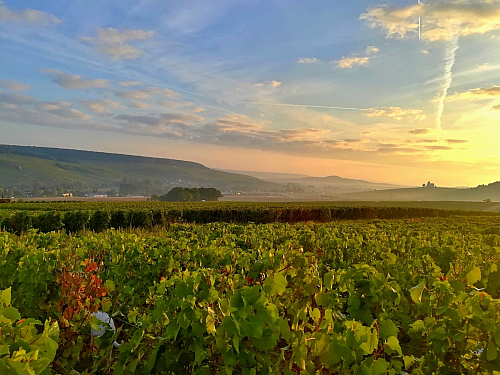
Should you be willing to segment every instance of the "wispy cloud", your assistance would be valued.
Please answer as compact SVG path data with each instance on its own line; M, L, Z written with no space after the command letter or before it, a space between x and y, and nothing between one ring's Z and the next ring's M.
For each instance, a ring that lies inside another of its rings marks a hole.
M138 101L131 101L130 104L133 108L138 109L150 109L150 105L146 103Z
M495 68L496 67L489 63L486 63L475 66L477 67L475 68L480 71L485 71L495 69Z
M92 121L91 116L71 107L71 103L63 102L38 102L18 106L3 111L2 115L5 120L14 123L57 128L76 129L86 129L100 131L116 131L120 128L112 124Z
M374 46L368 46L365 51L367 55L375 54L380 52L380 49L378 47Z
M302 64L313 64L318 62L321 61L316 58L299 58L297 61L297 63Z
M382 147L378 149L377 150L378 153L389 154L410 154L421 153L424 151L422 150L417 148L405 147Z
M209 2L202 0L187 0L180 2L166 3L164 14L161 19L165 26L171 32L173 31L178 33L187 34L195 33L205 29L216 20L224 15L229 10L231 6L234 6L234 2L230 0L220 0L213 2ZM158 4L153 2L150 6L153 11L158 10Z
M156 87L149 87L144 89L136 90L127 90L117 91L116 95L122 98L130 100L138 100L147 99L151 97L156 96L163 98L175 98L179 96L175 91L168 89L164 89Z
M183 109L194 106L194 102L185 102L169 100L161 100L157 102L160 106L167 108L178 109Z
M492 86L488 88L477 88L466 91L467 92L456 93L447 97L447 101L462 101L475 100L494 99L500 96L500 86Z
M431 129L427 128L417 128L409 131L410 134L420 135L427 134L431 132Z
M139 81L120 81L119 84L120 86L124 86L126 87L131 86L135 86L140 85L143 83Z
M253 84L254 87L260 87L269 86L275 88L281 86L282 82L273 80L269 81L267 81L263 83L262 82Z
M0 1L0 20L6 22L24 23L29 24L48 25L57 24L61 22L61 20L55 16L45 12L33 9L15 10L11 10L6 6L4 1Z
M83 120L83 121L88 120L92 117L91 116L76 109L72 108L71 103L67 102L58 101L56 102L41 102L37 103L36 108L41 111L55 115L66 119Z
M370 57L360 57L352 56L350 57L344 57L341 59L337 61L335 61L337 67L343 69L348 69L361 66L367 66L370 60Z
M120 30L112 28L96 28L97 37L82 37L81 40L92 45L97 53L104 54L114 60L125 59L136 59L143 55L143 51L127 43L128 41L137 40L145 40L153 37L155 31L133 30Z
M470 142L468 140L456 139L448 139L445 141L451 144L462 144Z
M379 48L375 46L367 46L365 50L365 56L359 56L356 54L347 57L343 57L342 59L336 61L332 61L332 63L335 63L337 68L345 69L349 69L361 66L367 66L373 56L380 52Z
M15 106L20 105L33 104L39 102L34 98L29 96L17 94L9 94L0 92L0 103L4 103L13 105Z
M43 69L42 71L53 78L52 81L57 84L61 87L67 89L83 89L102 88L106 88L109 84L111 80L105 79L84 79L79 75L69 74L53 69Z
M18 81L6 80L0 80L0 87L1 87L10 91L25 91L29 90L31 86Z
M120 102L114 101L107 99L101 100L81 100L80 103L82 106L95 113L101 114L104 113L110 113L112 110L124 108Z
M452 148L448 146L438 145L429 145L431 146L426 146L425 145L426 149L433 151L451 150Z
M368 117L386 117L393 118L397 120L401 120L405 118L415 119L416 120L423 121L426 117L422 110L403 109L399 107L390 107L386 109L378 109L374 108L369 110L364 114Z
M171 125L173 124L189 126L192 123L196 122L200 122L204 120L204 118L199 116L182 114L174 113L163 113L156 116L136 115L124 114L113 117L118 120L127 122L133 124L142 124L157 127L163 125Z

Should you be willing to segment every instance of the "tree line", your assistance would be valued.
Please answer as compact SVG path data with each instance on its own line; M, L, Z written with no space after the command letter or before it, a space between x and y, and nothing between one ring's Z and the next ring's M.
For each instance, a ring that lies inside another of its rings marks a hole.
M166 194L159 196L153 195L151 199L153 200L173 202L184 202L207 201L217 201L222 195L220 191L214 188L189 188L177 187L172 189Z

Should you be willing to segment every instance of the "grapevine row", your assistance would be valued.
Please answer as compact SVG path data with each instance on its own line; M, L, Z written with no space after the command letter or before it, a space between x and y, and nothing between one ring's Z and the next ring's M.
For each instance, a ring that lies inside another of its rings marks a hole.
M56 373L77 372L108 374L339 374L473 374L496 375L500 369L500 274L498 269L500 253L500 219L496 217L454 217L411 220L340 222L325 224L240 224L217 223L198 225L172 223L169 228L158 231L137 230L133 232L108 230L101 233L83 232L78 236L54 232L45 234L33 232L18 236L3 232L0 236L0 290L12 286L12 301L23 316L59 323L60 329L57 354L51 367ZM103 337L91 339L89 331L100 324L88 312L103 310L115 319L116 332L109 330ZM113 348L114 340L122 344L118 349Z

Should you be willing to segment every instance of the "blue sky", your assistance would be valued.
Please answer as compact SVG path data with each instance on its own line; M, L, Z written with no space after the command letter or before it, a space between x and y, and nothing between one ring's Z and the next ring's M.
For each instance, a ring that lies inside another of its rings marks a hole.
M262 1L258 0L180 1L8 1L0 2L0 143L20 144L83 149L167 157L197 161L214 168L333 175L415 185L431 179L442 185L471 185L498 180L500 155L497 145L500 115L500 0L404 1ZM418 16L422 21L422 39L418 39Z

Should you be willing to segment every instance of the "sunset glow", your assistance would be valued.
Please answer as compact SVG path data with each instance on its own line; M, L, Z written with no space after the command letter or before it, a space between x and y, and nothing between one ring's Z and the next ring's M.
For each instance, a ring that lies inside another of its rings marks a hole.
M318 176L332 175L405 185L418 185L431 180L442 186L475 185L497 181L500 173L500 0L356 1L315 1L207 0L167 1L152 0L111 2L93 1L5 1L0 3L0 143L80 149L191 160L218 169L296 173Z

